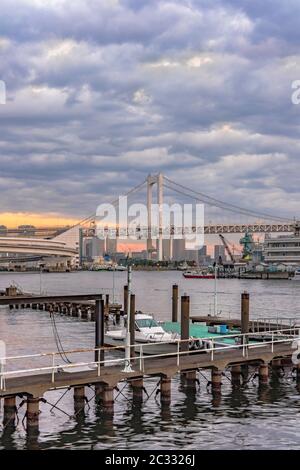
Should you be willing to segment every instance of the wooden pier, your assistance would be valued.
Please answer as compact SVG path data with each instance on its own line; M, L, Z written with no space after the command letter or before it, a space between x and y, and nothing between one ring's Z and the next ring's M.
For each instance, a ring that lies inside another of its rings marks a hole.
M21 308L25 309L42 310L58 313L80 318L84 320L94 321L95 315L95 307L94 300L100 298L105 297L105 315L107 318L110 314L118 316L117 317L121 315L122 305L115 303L110 303L109 298L109 294L100 294L94 295L90 294L80 295L46 295L20 294L17 296L7 295L3 294L0 298L0 305L9 305L9 309L17 309Z
M242 366L251 366L256 367L260 386L264 387L268 386L269 372L272 368L295 365L297 383L300 384L300 366L292 360L298 352L300 337L300 333L297 327L268 331L269 335L262 342L260 332L250 332L249 311L249 294L243 293L241 297L241 309L240 332L226 337L235 340L228 344L220 344L217 338L210 338L210 345L205 349L190 349L189 327L190 323L190 298L186 295L181 296L181 338L176 340L172 351L164 354L143 355L143 346L139 344L139 351L126 358L122 352L116 357L113 353L121 348L104 348L105 302L101 294L64 296L39 296L34 298L34 303L55 304L61 302L72 303L89 301L93 303L95 326L95 348L82 350L64 351L64 355L76 355L77 360L66 364L60 360L60 352L53 352L23 356L1 358L0 389L0 398L4 398L4 421L14 422L16 412L16 397L23 397L27 405L27 431L38 430L39 418L39 405L47 391L74 388L74 404L79 410L85 406L85 387L94 387L96 398L101 404L103 413L112 416L114 409L114 392L120 382L128 382L132 385L133 397L142 401L144 381L149 377L158 377L160 400L163 407L171 405L171 380L178 373L182 375L189 390L196 387L199 371L209 370L211 374L210 383L213 393L221 394L223 373L227 370L231 371L232 387L241 386ZM0 305L32 304L32 297L4 297L0 297ZM18 369L18 361L26 359L47 361L45 365ZM173 286L172 319L176 321L178 310L178 289ZM130 336L134 339L134 322L130 321ZM131 343L130 349L135 350L138 345ZM128 300L134 306L134 298L132 299Z

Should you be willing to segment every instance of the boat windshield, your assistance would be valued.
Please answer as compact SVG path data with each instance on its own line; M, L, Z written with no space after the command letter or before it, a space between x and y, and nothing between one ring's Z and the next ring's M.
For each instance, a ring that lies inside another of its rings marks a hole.
M153 319L140 319L136 320L136 323L139 328L150 328L159 326L157 322Z

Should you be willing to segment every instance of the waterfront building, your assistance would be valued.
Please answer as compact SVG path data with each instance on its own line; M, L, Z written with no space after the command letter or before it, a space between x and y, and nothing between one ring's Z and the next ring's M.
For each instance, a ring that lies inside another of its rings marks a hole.
M296 265L300 265L300 234L298 230L293 234L281 235L273 238L270 234L266 235L263 247L264 260L266 264L267 263L277 264L282 263Z

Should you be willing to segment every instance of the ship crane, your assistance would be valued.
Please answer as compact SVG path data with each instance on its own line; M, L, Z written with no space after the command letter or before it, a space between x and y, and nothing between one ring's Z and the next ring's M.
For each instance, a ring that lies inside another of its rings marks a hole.
M229 256L232 263L234 264L235 262L235 260L232 252L228 244L228 243L225 238L222 234L219 234L219 238L220 237L223 244Z

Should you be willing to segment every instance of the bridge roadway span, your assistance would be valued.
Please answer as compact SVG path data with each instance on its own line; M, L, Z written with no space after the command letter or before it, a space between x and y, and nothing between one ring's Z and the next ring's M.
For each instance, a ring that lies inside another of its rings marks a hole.
M5 253L14 253L31 254L49 256L53 256L72 257L76 255L78 251L73 248L68 247L66 243L59 241L43 239L29 238L17 237L13 238L7 237L0 237L0 252Z
M144 358L144 363L143 370L140 370L140 360L138 356L134 361L133 366L134 372L124 372L124 362L119 365L111 365L101 366L100 376L99 377L97 369L68 372L61 365L62 371L55 373L55 380L53 384L52 379L52 373L39 373L14 377L6 378L5 383L5 390L0 390L0 397L3 397L27 394L34 397L41 397L45 392L56 389L88 385L100 383L104 384L110 387L114 387L121 381L140 378L146 376L157 376L165 378L170 378L180 371L190 371L200 369L216 369L222 371L228 366L233 366L237 364L266 364L276 358L283 358L290 357L294 351L289 343L279 343L274 345L272 353L271 344L265 345L261 345L253 347L249 346L247 357L243 357L242 348L218 351L214 351L213 360L210 352L201 351L192 353L181 354L178 366L177 359L177 355L165 357L154 357L148 356Z

